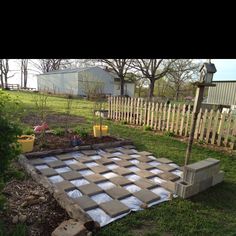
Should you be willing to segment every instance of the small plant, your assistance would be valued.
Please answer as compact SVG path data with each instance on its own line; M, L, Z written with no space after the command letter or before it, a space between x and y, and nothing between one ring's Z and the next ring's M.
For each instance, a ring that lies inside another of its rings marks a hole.
M53 134L57 136L63 136L65 131L61 128L56 128L53 130Z
M89 132L85 129L80 127L77 128L73 131L81 137L81 138L85 138L89 136Z
M203 140L199 140L198 143L201 144L205 144L205 141Z
M144 126L144 130L147 131L152 131L152 128L149 126Z
M26 127L28 128L23 129L23 134L26 135L30 135L34 134L34 130L32 128Z
M0 211L4 210L4 209L6 205L7 201L6 197L1 194L0 195Z
M20 223L16 225L16 227L12 233L12 236L26 236L27 235L26 230L26 226L27 225L23 224Z
M172 137L174 137L174 132L168 131L166 133L165 131L165 136Z

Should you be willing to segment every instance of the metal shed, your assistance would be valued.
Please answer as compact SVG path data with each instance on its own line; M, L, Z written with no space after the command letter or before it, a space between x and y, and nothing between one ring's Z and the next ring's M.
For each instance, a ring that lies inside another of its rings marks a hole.
M83 96L86 95L86 90L88 86L99 86L100 89L102 89L102 93L108 95L120 95L120 89L119 82L114 74L108 72L99 67L95 66L95 67L78 68L72 69L67 69L48 72L43 74L37 75L38 91L47 91L56 94L70 94ZM134 83L125 83L125 95L133 97L134 95L134 87L135 89Z

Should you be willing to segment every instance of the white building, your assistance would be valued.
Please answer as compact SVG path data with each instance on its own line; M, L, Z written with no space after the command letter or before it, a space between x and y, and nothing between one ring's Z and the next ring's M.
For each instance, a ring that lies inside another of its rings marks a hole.
M118 77L114 73L108 72L103 69L99 67L95 66L95 67L80 68L72 69L67 69L48 72L43 74L37 75L37 82L39 91L47 91L56 94L70 94L83 96L87 95L89 91L96 88L100 90L103 94L116 96L120 94L120 81ZM133 98L135 90L135 84L131 82L125 82L124 89L124 95L127 95Z

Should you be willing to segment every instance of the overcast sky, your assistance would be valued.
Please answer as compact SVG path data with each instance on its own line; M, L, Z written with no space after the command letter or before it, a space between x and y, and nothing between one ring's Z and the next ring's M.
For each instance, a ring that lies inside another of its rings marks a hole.
M214 76L213 80L236 80L236 59L214 59L210 60L215 64L217 71L214 75ZM11 60L10 69L15 71L11 72L16 74L13 77L9 79L9 83L16 83L20 84L20 72L18 71L20 67L19 68L18 60ZM37 87L37 80L35 75L38 73L35 71L30 70L29 73L28 83L28 87L38 88ZM202 59L201 62L206 62L206 59ZM34 68L29 68L32 69Z

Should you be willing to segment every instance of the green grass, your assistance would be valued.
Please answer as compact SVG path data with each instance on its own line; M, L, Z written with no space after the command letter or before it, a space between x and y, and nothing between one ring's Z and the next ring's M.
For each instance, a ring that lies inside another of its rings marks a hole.
M188 200L178 199L155 206L144 211L133 213L101 229L97 234L100 236L116 236L120 235L124 236L133 235L224 235L236 235L236 155L221 152L208 149L198 145L194 145L192 151L191 163L197 161L210 157L219 159L221 162L221 169L225 171L225 181L218 185L207 190ZM107 120L103 122L108 125L110 134L114 136L131 139L138 150L149 151L158 157L165 157L170 159L180 165L184 165L184 158L187 144L164 135L161 136L149 131L146 131L142 128L132 128L124 124ZM92 132L93 118L92 110L94 106L93 102L82 100L74 100L72 114L86 117L87 123L79 125L83 128ZM66 99L55 97L49 97L48 102L50 111L62 113L65 111ZM32 111L34 105L32 101L32 97L29 93L15 92L9 92L14 96L18 95L24 104L26 111Z

